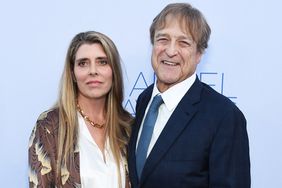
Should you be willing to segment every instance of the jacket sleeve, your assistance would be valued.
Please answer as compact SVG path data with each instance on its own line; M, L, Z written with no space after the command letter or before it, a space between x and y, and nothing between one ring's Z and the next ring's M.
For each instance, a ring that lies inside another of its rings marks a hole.
M48 113L42 113L38 119L29 139L28 157L29 171L29 187L41 187L39 188L51 187L54 185L55 175L53 166L55 165L56 152L55 147L56 146L54 132L51 124L55 122L49 119L48 118Z
M212 142L209 160L210 178L210 188L216 188L220 187L225 188L250 188L250 170L249 147L248 138L247 134L246 125L246 121L244 115L235 107L234 109L227 111L219 126Z

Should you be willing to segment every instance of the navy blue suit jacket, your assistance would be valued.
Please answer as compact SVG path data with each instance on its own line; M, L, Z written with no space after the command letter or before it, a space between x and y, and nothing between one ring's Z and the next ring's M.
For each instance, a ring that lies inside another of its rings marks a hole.
M138 178L136 170L136 157L135 155L138 132L148 103L151 97L153 85L147 88L138 98L136 108L136 118L133 127L128 149L128 160L129 174L132 188L215 188L250 188L250 171L249 148L245 117L232 101L217 92L207 85L201 82L197 79L182 99L169 119L148 157L145 164L140 181Z

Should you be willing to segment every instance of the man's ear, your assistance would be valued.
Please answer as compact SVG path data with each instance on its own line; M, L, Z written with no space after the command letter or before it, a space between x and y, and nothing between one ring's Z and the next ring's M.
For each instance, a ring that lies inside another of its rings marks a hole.
M199 64L201 60L203 53L199 52L197 52L196 57L197 64Z

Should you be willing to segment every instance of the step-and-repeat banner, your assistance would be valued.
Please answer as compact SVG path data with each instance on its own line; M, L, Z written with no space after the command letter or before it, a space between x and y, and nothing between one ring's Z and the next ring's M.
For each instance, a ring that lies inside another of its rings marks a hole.
M0 2L0 40L1 48L0 57L1 65L0 84L1 88L0 97L0 141L1 147L0 164L1 170L0 175L1 187L28 187L28 176L27 153L29 136L39 114L52 106L57 98L58 87L67 48L73 36L81 31L94 30L104 33L110 37L116 44L122 57L125 87L125 94L124 107L134 115L137 96L155 79L150 63L151 47L149 39L149 27L153 19L165 5L174 1L163 0L155 1L111 1L107 0L99 1L87 0L77 1L61 0L38 1L34 0L22 1L11 0ZM219 92L232 100L242 111L247 118L250 144L252 183L252 188L272 188L281 187L282 151L281 147L282 139L282 122L280 118L282 114L282 78L281 74L282 66L281 55L282 45L281 2L272 0L241 0L233 1L215 0L211 1L199 0L188 1L203 13L211 26L212 31L209 47L205 53L199 66L197 72L199 78Z

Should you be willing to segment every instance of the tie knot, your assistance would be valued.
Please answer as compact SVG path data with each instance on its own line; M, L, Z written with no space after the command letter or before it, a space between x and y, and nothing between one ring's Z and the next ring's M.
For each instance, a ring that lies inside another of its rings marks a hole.
M163 103L163 99L162 99L161 95L156 95L153 99L152 103L151 104L151 108L155 110L154 111L158 109L161 104Z

